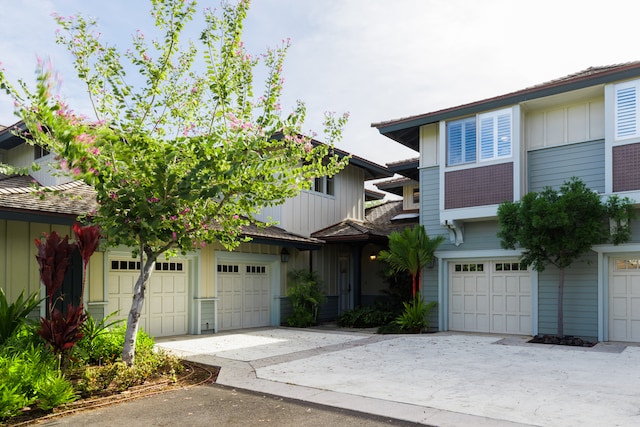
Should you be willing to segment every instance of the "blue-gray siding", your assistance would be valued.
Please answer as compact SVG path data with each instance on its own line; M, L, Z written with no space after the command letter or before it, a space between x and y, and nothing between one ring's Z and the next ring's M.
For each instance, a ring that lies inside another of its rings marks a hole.
M598 312L597 303L597 255L592 253L575 262L572 266L565 271L564 304L564 334L590 338L597 338L597 319ZM539 334L557 334L557 303L559 276L559 270L552 266L548 266L545 271L539 274Z
M592 141L532 151L528 153L528 191L540 191L546 186L557 188L573 176L578 177L589 187L601 193L605 192L605 165L604 158L605 150L603 140Z
M421 197L420 214L420 223L424 226L427 233L431 237L441 235L445 236L445 240L437 250L452 250L456 247L450 243L448 232L441 226L439 218L439 171L438 167L420 169L420 193ZM438 271L437 266L431 269L425 269L423 273L422 292L424 301L438 301ZM444 308L438 307L432 311L428 319L430 328L438 328L438 312Z

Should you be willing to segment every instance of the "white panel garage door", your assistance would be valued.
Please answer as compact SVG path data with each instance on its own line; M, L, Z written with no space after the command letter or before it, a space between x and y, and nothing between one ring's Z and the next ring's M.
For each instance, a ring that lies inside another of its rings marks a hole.
M187 334L188 328L188 285L187 262L178 260L166 262L157 262L146 289L140 326L149 334L155 337ZM108 314L119 310L118 319L126 319L130 310L133 293L133 287L139 275L139 262L113 259L110 261L109 278L109 293Z
M610 269L609 294L609 340L614 341L640 342L640 259L630 259L616 259L612 261L612 265Z
M480 261L450 263L449 329L459 331L523 334L528 335L532 333L532 314L531 273L516 261L502 261L498 262Z
M217 276L219 304L218 309L218 330L226 330L255 327L268 326L270 322L270 282L269 265L262 263L238 263L226 262L217 266Z

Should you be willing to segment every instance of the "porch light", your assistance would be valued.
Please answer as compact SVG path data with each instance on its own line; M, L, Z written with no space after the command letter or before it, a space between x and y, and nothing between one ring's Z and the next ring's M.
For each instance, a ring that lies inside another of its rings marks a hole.
M280 256L281 254L281 262L283 263L287 263L289 260L289 253L287 249L285 248L284 247L281 251Z
M369 259L372 261L375 261L377 258L377 254L374 252L373 252L369 255Z

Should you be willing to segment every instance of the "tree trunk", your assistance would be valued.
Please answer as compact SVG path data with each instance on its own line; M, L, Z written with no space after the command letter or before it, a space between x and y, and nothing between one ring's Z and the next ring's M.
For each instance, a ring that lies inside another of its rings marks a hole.
M142 311L146 286L155 262L155 257L148 257L143 265L142 260L143 258L141 254L141 264L142 268L133 290L133 295L131 308L128 317L122 356L122 361L129 366L133 366L135 355L135 347L137 335L139 328L140 316Z
M564 268L560 268L560 274L558 290L558 295L557 328L557 333L559 337L564 337L563 310L564 285L564 275L565 271Z
M412 298L414 298L416 294L416 288L417 276L416 274L412 274Z

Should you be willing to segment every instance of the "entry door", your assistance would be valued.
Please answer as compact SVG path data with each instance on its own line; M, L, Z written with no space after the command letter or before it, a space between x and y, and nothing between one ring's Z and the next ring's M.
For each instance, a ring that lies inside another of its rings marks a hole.
M614 341L640 342L640 259L636 258L619 258L612 261L610 268L609 293L609 340Z
M339 256L339 281L338 279L339 287L340 313L352 309L351 296L352 287L351 284L351 278L350 257L346 255Z

